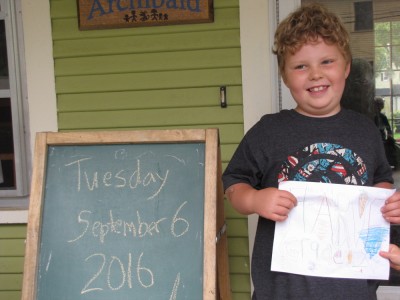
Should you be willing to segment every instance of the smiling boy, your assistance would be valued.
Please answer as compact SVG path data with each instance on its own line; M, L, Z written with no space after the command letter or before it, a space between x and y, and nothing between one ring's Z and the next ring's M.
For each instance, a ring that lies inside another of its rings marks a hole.
M275 223L286 220L290 212L297 204L297 199L289 192L277 189L279 182L289 180L347 184L392 188L392 171L387 162L378 130L373 122L360 114L341 108L340 101L350 69L351 56L348 34L338 17L319 5L313 4L301 7L280 23L275 34L275 43L273 51L277 56L280 72L284 82L290 90L297 105L294 110L283 110L279 113L263 116L259 122L247 132L234 154L223 175L223 181L226 194L235 209L242 214L258 214L259 218L252 259L252 278L254 285L253 300L288 299L349 299L356 300L376 299L377 282L369 280L312 277L286 273L274 272L270 270ZM396 193L386 201L381 211L387 221L400 224L400 194Z

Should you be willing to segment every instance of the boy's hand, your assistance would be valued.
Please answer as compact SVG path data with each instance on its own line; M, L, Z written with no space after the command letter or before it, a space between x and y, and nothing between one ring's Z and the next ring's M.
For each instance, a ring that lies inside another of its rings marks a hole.
M257 191L254 197L253 209L256 213L265 218L275 221L282 221L286 220L291 209L297 205L297 200L293 194L287 191L276 189L278 188L268 188L261 190Z
M381 209L382 214L385 219L389 222L395 224L400 224L400 192L396 191L393 195L386 200L384 205Z
M389 259L390 263L390 266L394 269L400 271L400 249L396 245L392 244L389 245L389 250L388 252L382 251L379 252L380 256Z

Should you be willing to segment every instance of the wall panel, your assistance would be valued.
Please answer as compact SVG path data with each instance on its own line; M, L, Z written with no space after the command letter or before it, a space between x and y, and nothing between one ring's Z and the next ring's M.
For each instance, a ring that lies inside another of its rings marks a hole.
M20 299L21 294L23 267L25 248L26 225L2 225L0 228L0 299L15 300Z

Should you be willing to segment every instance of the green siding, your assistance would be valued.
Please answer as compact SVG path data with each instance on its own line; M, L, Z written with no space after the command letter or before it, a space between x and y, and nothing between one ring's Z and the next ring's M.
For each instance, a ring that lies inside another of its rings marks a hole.
M167 52L176 51L175 59L179 59L180 51L195 51L201 49L208 50L235 47L239 41L239 37L236 30L232 29L218 31L200 32L187 32L163 34L139 35L103 37L98 37L94 39L89 38L76 40L60 40L54 41L54 55L55 59L73 57L77 55L84 57L102 55L106 55L117 56L129 53L134 54L149 54L166 51ZM133 33L133 29L128 29Z
M23 271L24 255L25 247L26 225L1 225L0 228L0 299L16 300L21 298L21 294Z
M215 87L200 87L198 88L187 88L160 90L154 90L123 91L113 92L61 94L58 95L58 109L64 113L74 111L78 106L80 111L96 111L130 109L172 108L186 107L215 106ZM242 91L241 86L230 87L228 97L229 105L241 105L242 99ZM192 95L196 95L196 98L187 98ZM242 126L241 119L236 122ZM139 99L142 101L132 101L132 99Z
M1 291L0 289L0 299L9 300L20 300L21 298L21 291Z
M154 72L129 73L85 75L63 76L56 76L56 86L57 94L74 93L109 92L131 90L157 90L172 89L215 86L216 93L214 97L218 105L219 93L218 86L226 85L229 93L229 85L239 85L241 82L241 73L240 68L226 68L222 69L216 69L186 70ZM190 98L186 101L193 101ZM197 95L189 95L195 97Z
M63 124L63 130L67 129L110 128L122 128L143 127L166 126L193 125L215 126L221 123L225 123L235 122L235 119L241 117L241 109L238 107L232 107L229 114L225 114L211 107L199 107L195 108L152 109L142 110L128 110L102 111L74 112L60 113L58 121Z
M222 167L226 166L243 135L243 117L240 51L239 0L214 0L215 21L211 23L82 31L78 30L77 1L65 0L50 0L58 118L59 131L93 130L165 129L178 128L220 128ZM225 212L227 219L230 275L233 300L250 300L250 286L247 219L239 214L226 201ZM0 230L0 299L20 299L23 267L26 225L1 225ZM219 86L226 86L228 107L223 109L219 102Z
M61 70L55 75L60 76L74 75L77 68L83 68L81 74L89 75L94 74L100 74L117 72L122 73L137 72L159 72L171 70L185 70L189 64L195 69L223 68L228 67L237 66L237 63L240 58L240 53L239 49L233 48L231 49L220 49L185 51L161 53L148 53L126 54L108 56L104 55L80 58L61 58L57 60L56 66L56 70Z

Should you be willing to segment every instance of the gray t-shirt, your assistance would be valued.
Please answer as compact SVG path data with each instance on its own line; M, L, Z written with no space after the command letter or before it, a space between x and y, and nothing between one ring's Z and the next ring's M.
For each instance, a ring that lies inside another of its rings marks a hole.
M247 183L257 189L269 187L278 187L278 182L289 180L318 182L372 186L380 182L393 182L391 169L386 159L379 131L371 120L358 113L343 108L338 114L325 118L315 118L302 115L293 110L284 110L278 113L264 116L244 137L234 154L223 175L224 189L236 183ZM270 271L275 222L259 217L252 259L252 278L254 286L253 299L261 300L304 299L310 300L315 299L348 299L357 300L376 299L377 281L356 279L323 278Z

